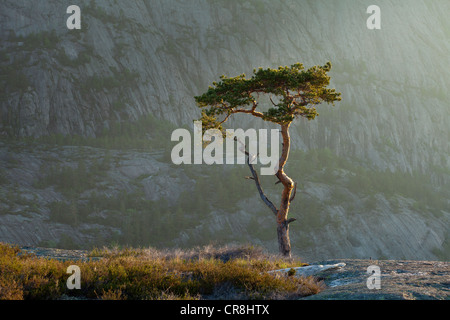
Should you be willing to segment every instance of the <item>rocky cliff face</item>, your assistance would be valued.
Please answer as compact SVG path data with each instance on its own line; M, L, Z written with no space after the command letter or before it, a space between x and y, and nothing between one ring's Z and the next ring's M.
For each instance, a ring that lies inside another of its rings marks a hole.
M162 152L108 150L100 148L13 143L0 143L0 241L29 246L44 246L70 248L87 248L113 244L166 247L189 247L208 244L247 243L263 246L273 252L277 252L275 220L254 190L254 184L242 178L249 173L244 168L234 180L227 179L223 184L218 183L234 173L231 168L212 167L209 171L193 166L174 166L169 163ZM421 189L431 194L436 191L441 206L415 194L404 194L404 188L387 193L382 186L368 193L360 192L347 181L349 175L355 174L351 169L347 171L338 167L317 175L303 175L291 169L292 175L302 185L292 206L290 216L299 219L291 227L291 240L294 253L307 261L340 258L407 259L445 260L449 258L449 235L450 213L448 209L447 192L429 186ZM280 202L279 190L269 177L263 179L265 191L276 205ZM80 169L81 163L90 169L88 174ZM330 181L328 175L336 176Z
M118 1L80 1L82 30L67 30L66 2L49 0L31 4L23 1L2 1L1 10L2 67L15 66L3 82L4 90L1 103L2 130L21 136L29 135L38 136L52 133L94 135L110 122L120 119L135 119L144 114L151 113L180 125L189 123L199 115L192 97L202 92L221 75L251 74L253 68L278 66L301 62L307 66L333 62L332 83L343 95L343 101L337 108L330 110L325 105L317 122L297 124L296 145L303 148L329 147L340 155L351 155L385 168L420 169L428 164L447 166L449 149L448 108L450 25L446 14L450 8L448 1L381 1L382 30L369 30L366 26L368 1L211 1L134 1L130 3ZM34 33L42 37L30 37Z
M0 133L5 136L81 135L94 137L117 121L134 121L147 114L170 121L177 126L188 125L200 115L192 97L201 93L222 74L232 76L244 73L248 75L257 67L274 67L301 62L307 67L329 61L333 63L332 86L342 93L343 101L333 108L319 107L320 116L313 122L298 121L292 129L294 147L301 150L329 149L336 155L378 170L390 169L394 172L423 171L432 178L437 189L447 187L450 162L449 131L450 43L450 23L447 16L450 6L449 1L377 1L381 9L382 30L370 30L366 27L368 0L328 1L324 0L180 1L77 1L81 9L82 30L66 29L66 2L58 0L31 2L24 0L3 0L0 5L1 68ZM448 211L443 211L439 219L424 216L409 208L415 199L400 199L399 215L391 215L392 208L383 195L376 195L378 216L349 216L347 207L328 203L326 209L339 221L346 223L321 233L309 232L308 237L318 251L308 253L311 257L336 256L366 257L370 255L405 258L433 258L432 249L440 248L448 237ZM147 187L145 198L154 200L168 197L168 188L174 188L176 194L196 182L188 179L174 184L162 177L172 170L165 168L158 177L141 181ZM42 154L32 159L18 152L16 156L24 166L17 190L28 189L25 193L40 194L31 184L39 177L39 169L47 157ZM246 202L231 218L228 212L211 212L211 232L228 225L238 233L243 221L248 223L259 208L247 213ZM2 215L2 225L4 238L13 241L32 231L13 236L25 224L8 215ZM315 201L325 202L336 186L305 181L305 186L313 190ZM2 146L4 175L12 184L14 179L7 156L12 150ZM55 199L42 200L43 219L49 215L48 203L68 199L56 191ZM22 242L57 241L63 231ZM257 122L244 118L230 124L237 126L262 126ZM194 238L200 229L180 234L180 241ZM137 178L133 176L114 180L127 186ZM6 197L11 184L2 184L2 196ZM352 200L356 208L364 200L355 195ZM168 163L154 163L155 168L164 168ZM33 226L40 230L46 230L44 223ZM4 206L3 211L8 213L15 206ZM141 164L135 162L131 167L138 171ZM139 158L143 155L131 155L128 159Z

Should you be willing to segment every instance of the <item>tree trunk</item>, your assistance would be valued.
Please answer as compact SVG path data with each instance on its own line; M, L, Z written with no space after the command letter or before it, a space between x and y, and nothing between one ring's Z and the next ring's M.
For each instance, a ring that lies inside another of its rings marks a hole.
M289 234L289 225L286 221L285 223L278 224L277 229L278 242L279 246L279 250L282 255L286 257L291 258L291 248Z
M277 213L277 231L279 247L279 250L282 255L291 258L291 248L289 236L289 223L294 220L287 220L291 198L291 194L294 188L294 181L284 173L284 166L286 163L289 155L290 147L289 123L281 125L281 131L283 142L282 152L280 157L278 170L276 175L283 185L284 187L282 192L281 203Z
M290 138L288 130L291 123L280 126L283 129L281 130L283 141L283 147L276 174L279 180L284 186L281 198L281 204L278 210L275 206L267 197L262 189L259 178L252 164L249 162L250 156L249 152L245 149L245 153L247 156L247 162L253 177L247 177L254 180L261 198L264 202L272 211L276 217L279 248L281 254L286 257L291 257L291 248L289 236L289 224L297 219L287 219L290 203L294 199L296 192L296 185L293 180L284 173L284 165L285 165L289 155L290 145ZM240 143L246 146L241 141Z

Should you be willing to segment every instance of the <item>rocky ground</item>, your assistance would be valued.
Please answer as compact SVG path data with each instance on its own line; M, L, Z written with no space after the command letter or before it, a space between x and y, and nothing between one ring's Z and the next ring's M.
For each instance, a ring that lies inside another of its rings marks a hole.
M394 260L372 260L350 259L342 259L340 260L332 260L310 263L310 265L318 265L345 264L343 267L330 269L314 275L325 282L326 288L321 293L304 298L308 300L450 300L450 262L434 261ZM46 258L64 260L80 260L84 261L99 258L89 256L87 251L81 250L68 250L28 247L21 247L25 251ZM368 289L367 280L372 275L367 272L368 266L378 266L381 272L380 281L380 289Z
M450 263L439 261L388 260L373 260L345 259L337 261L326 261L320 263L327 264L341 262L346 263L345 267L335 270L327 271L317 276L322 277L327 285L327 289L316 295L307 297L306 299L323 300L333 299L340 300L445 300L450 299ZM381 272L380 283L380 289L368 289L367 284L367 280L371 275L367 273L367 268L372 265L378 266Z
M51 259L56 259L62 261L86 261L95 259L95 257L90 257L88 250L70 250L51 248L47 248L31 247L25 246L20 249L24 252L36 255L37 257L41 257Z

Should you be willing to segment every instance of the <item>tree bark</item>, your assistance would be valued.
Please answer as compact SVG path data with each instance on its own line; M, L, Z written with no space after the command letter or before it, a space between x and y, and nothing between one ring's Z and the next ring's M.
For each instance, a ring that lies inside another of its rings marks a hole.
M289 129L290 123L281 125L281 132L283 141L283 145L277 173L276 175L283 185L284 187L281 198L281 203L277 213L277 233L280 253L286 257L291 257L291 248L289 234L289 223L296 219L287 219L288 214L291 201L295 195L290 196L295 186L294 181L289 177L288 177L284 171L284 167L289 157L290 145L290 140Z
M284 256L290 258L291 258L291 248L289 236L289 224L285 222L286 223L278 224L277 229L277 233L279 248L280 253Z

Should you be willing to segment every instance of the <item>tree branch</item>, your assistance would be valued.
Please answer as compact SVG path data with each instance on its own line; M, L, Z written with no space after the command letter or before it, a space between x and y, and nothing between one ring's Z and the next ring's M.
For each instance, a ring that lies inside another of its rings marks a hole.
M292 218L291 218L286 221L286 225L287 225L297 220L298 219Z
M256 117L263 118L265 118L264 117L263 113L253 110L255 109L250 110L242 109L235 109L230 112L232 113L243 113L250 114Z
M271 96L269 96L269 98L271 102L274 106L278 107L278 105L274 103Z
M254 180L261 198L266 205L271 209L275 216L276 214L277 216L278 211L274 204L268 199L261 186L261 184L258 176L255 170L253 165L249 162L250 155L246 151L247 157L247 165L248 165L253 176L253 180Z
M290 203L293 201L296 195L297 187L297 183L296 181L294 185L294 189L293 191L290 199L289 200Z
M228 115L223 119L225 120L223 120L218 124L220 125L224 123L228 120L232 113L228 113Z
M254 180L262 201L271 209L275 216L278 214L278 211L274 204L270 201L264 192L261 185L258 174L254 168L253 164L250 163L250 154L244 147L244 153L246 154L247 158L246 162L250 169L252 176L253 177L246 177L246 179L250 179ZM242 142L238 141L236 137L235 136L234 140L237 141L242 144Z
M256 109L258 105L259 104L255 101L253 101L252 113L253 111L254 113Z

